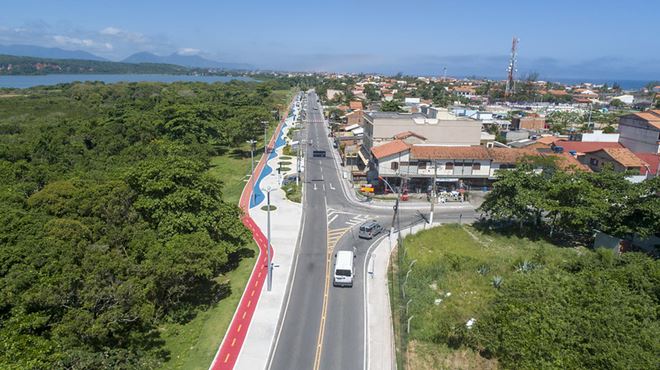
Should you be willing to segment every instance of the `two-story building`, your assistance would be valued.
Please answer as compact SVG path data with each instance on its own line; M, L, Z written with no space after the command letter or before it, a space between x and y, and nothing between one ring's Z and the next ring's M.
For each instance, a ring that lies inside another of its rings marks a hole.
M391 141L394 136L402 132L410 131L425 138L428 144L455 146L466 146L479 145L481 137L481 123L477 121L463 117L457 117L446 112L441 116L434 118L428 118L425 114L417 113L410 114L389 112L373 112L364 114L364 144L367 150L384 142Z
M630 114L620 117L619 124L619 134L620 132L619 142L624 146L633 152L652 153L660 153L660 110L653 110L643 112Z
M549 152L543 153L533 149L489 148L478 146L463 147L420 144L408 144L401 140L397 140L372 148L372 160L378 175L383 177L392 184L400 185L405 181L409 190L415 192L419 191L426 192L433 183L433 178L442 189L455 189L461 184L468 187L482 187L489 186L497 179L497 171L514 168L520 160L526 157L552 157L556 159L558 167L568 171L589 169L581 164L572 155Z

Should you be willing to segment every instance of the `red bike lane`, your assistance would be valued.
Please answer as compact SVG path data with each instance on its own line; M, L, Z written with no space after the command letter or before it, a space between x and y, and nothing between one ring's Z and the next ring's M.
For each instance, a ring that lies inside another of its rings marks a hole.
M239 206L243 211L242 222L252 233L253 237L259 248L259 255L229 327L217 352L210 367L213 370L220 370L233 369L243 344L266 278L267 274L267 238L249 215L249 209L250 199L253 193L254 182L259 178L268 160L268 153L264 153L258 163L253 174L244 189L239 202ZM269 152L273 147L285 121L291 110L292 102L288 108L286 114L277 127L268 145ZM274 254L274 249L271 244L271 259Z

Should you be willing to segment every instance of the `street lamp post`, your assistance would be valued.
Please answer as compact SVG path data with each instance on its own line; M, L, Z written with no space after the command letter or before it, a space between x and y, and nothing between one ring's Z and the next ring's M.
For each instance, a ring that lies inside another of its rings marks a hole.
M272 286L272 273L271 252L271 228L270 215L271 209L270 198L270 194L273 188L269 185L265 189L267 193L267 291L271 292Z
M251 139L246 142L250 144L251 160L251 177L254 173L254 152L256 141L257 140Z

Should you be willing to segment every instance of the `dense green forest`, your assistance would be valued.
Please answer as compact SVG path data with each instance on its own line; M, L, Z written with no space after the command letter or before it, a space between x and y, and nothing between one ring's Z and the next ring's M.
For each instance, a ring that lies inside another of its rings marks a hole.
M232 82L224 84L183 83L125 83L110 85L99 83L77 83L22 90L17 94L0 96L0 368L153 368L169 358L156 327L163 322L185 322L229 293L227 285L218 282L217 276L235 267L245 252L249 234L239 220L240 212L237 206L223 201L223 183L208 174L209 159L246 140L263 135L262 120L273 120L275 82L261 83Z
M54 59L4 55L0 55L0 75L32 75L55 74L65 74L96 73L103 74L107 73L126 74L184 74L190 72L190 69L182 66L168 64L146 63L128 63L105 61L99 61L72 59Z

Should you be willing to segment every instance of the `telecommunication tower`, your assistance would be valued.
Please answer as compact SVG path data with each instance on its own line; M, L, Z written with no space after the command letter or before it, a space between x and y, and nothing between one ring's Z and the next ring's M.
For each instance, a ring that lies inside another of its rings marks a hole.
M505 92L506 97L512 95L515 89L515 74L517 71L516 65L517 61L517 50L518 44L520 40L514 36L512 40L511 52L509 64L507 70L508 74Z

